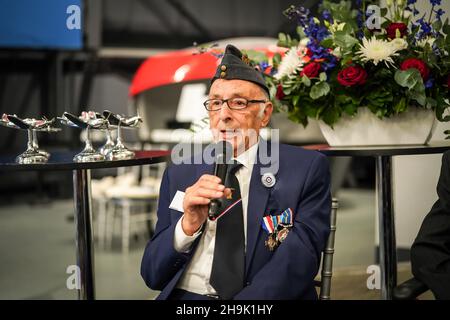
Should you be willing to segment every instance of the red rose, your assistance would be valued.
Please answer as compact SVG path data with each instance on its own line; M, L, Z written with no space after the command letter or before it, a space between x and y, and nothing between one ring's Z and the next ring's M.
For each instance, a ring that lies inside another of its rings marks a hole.
M285 96L285 95L283 91L282 85L278 85L276 94L276 98L279 100L282 100Z
M403 23L391 23L387 26L386 30L387 32L387 36L391 39L395 39L396 37L396 30L399 30L401 38L402 37L404 37L407 33L407 25Z
M423 79L423 80L427 80L429 75L429 70L427 66L422 60L414 58L410 58L403 61L400 67L401 70L409 70L407 69L413 68L417 69L420 73Z
M366 82L367 78L367 73L363 67L357 65L355 66L350 66L345 68L338 73L337 78L338 82L342 85L345 86L349 86L362 85Z
M313 78L318 76L321 66L320 64L315 62L312 62L310 63L304 67L300 74L300 78L301 77L304 75L305 75L309 78Z

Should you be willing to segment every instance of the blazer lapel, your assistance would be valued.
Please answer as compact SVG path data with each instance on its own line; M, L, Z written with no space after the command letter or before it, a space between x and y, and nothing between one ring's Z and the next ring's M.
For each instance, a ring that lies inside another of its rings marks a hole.
M214 164L207 164L203 163L197 166L197 175L195 181L195 182L204 174L214 174Z
M261 222L265 212L271 189L264 186L261 181L262 176L261 171L263 167L259 158L259 149L256 163L254 165L251 178L249 192L249 198L247 210L247 238L246 261L246 273L247 275L254 253L259 233L262 229ZM260 145L262 143L266 143L268 148L271 145L261 138Z

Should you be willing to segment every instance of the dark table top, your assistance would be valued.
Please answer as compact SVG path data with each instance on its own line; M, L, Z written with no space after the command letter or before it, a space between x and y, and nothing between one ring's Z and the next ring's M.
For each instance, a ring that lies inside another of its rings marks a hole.
M15 163L15 159L16 155L4 156L0 156L0 171L22 171L45 170L66 170L89 169L111 168L120 167L150 164L164 162L170 159L170 151L166 150L152 150L148 151L136 151L136 155L135 159L110 161L79 163L73 162L73 157L77 152L53 152L47 164L19 164ZM318 151L328 156L387 156L410 155L431 154L442 153L450 149L450 141L448 142L442 142L425 145L408 145L390 146L368 147L361 146L355 147L331 147L325 144L311 145L302 146L306 149Z
M95 162L79 163L73 162L73 157L77 152L56 152L52 153L48 162L44 164L19 164L15 163L15 156L0 156L0 171L21 171L44 170L66 170L89 169L111 168L120 167L150 164L164 162L170 160L170 151L164 150L153 150L149 151L136 151L136 159Z
M331 147L325 144L303 146L305 149L316 150L328 156L387 156L410 155L431 154L442 153L450 149L450 141L446 142L433 143L425 145L410 145L376 146L367 147L363 146L347 147Z

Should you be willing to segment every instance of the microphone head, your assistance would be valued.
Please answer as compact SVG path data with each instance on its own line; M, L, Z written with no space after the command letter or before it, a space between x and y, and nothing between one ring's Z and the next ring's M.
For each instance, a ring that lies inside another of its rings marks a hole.
M232 145L227 141L223 140L218 142L214 145L215 158L214 175L218 177L222 180L222 183L225 183L226 176L229 164L231 163L231 159L233 155L233 149ZM208 216L211 221L215 220L221 212L222 202L220 199L212 199L209 206L208 212Z

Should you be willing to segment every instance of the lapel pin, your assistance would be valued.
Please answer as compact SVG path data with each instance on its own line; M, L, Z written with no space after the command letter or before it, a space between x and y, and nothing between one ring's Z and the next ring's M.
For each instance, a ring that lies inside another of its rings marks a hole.
M266 173L264 174L263 174L261 179L262 183L265 187L270 188L274 186L276 182L276 180L275 176L271 173Z
M226 198L227 200L231 200L233 196L233 191L236 189L234 188L230 188L230 193Z

